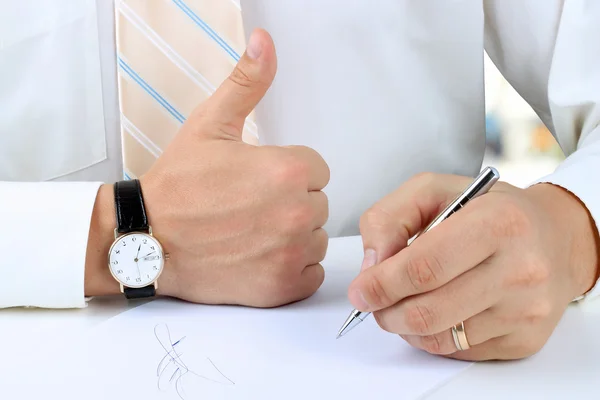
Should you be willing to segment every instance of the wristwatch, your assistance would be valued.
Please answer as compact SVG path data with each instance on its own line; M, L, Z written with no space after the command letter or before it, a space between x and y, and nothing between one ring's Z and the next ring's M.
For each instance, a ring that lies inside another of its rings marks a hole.
M121 291L127 299L135 299L146 298L155 296L158 285L157 281L163 270L166 256L160 243L152 234L152 229L148 223L140 181L135 179L114 183L114 192L117 226L114 231L115 239L109 250L108 265L111 274L120 284Z

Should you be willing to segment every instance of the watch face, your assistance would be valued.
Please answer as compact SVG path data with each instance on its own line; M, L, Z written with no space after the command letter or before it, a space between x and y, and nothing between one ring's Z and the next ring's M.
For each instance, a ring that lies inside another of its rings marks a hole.
M113 276L125 286L136 288L147 286L155 281L162 271L164 263L164 257L162 248L157 240L152 236L142 233L132 233L119 237L113 244L109 253L109 268Z

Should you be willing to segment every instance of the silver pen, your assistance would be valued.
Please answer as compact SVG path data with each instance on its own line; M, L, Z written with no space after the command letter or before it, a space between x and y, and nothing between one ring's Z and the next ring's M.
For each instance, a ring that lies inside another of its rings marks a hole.
M430 230L459 210L473 199L487 192L499 179L499 173L494 167L486 167L463 192L444 209L426 228L412 239L409 244L422 234ZM338 332L337 339L343 336L366 319L370 314L370 312L362 312L355 309L350 314Z

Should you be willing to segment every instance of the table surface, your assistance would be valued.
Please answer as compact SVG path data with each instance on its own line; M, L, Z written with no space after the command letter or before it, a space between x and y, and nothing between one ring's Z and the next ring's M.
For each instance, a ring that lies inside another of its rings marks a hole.
M509 397L528 399L558 399L571 398L575 395L579 398L596 398L600 388L600 300L570 307L552 336L542 351L528 359L517 361L476 363L448 382L427 393L424 398L444 400L453 399L505 399ZM35 355L23 351L22 342L43 343L43 338L55 336L55 332L79 335L116 315L135 306L118 297L92 299L88 308L76 310L11 309L0 311L0 342L5 362L0 364L0 377L12 363L11 369L17 368L12 361L18 357L22 366L35 362ZM323 264L327 271L327 264L345 262L349 265L358 265L361 260L361 243L359 237L331 239L328 257Z

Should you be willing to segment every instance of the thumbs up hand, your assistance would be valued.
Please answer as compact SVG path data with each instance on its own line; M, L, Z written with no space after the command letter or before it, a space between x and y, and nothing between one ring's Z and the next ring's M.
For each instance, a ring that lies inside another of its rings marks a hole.
M320 264L327 250L328 236L322 228L328 217L328 200L322 190L329 182L329 169L322 157L312 149L300 146L284 147L248 145L242 141L242 131L245 119L263 97L273 81L277 67L274 45L266 31L256 30L250 39L247 50L232 73L209 99L194 110L176 137L147 174L140 178L149 220L157 237L170 257L158 282L158 293L200 303L237 304L261 307L273 307L305 298L315 292L323 282L324 272Z

